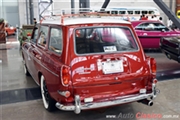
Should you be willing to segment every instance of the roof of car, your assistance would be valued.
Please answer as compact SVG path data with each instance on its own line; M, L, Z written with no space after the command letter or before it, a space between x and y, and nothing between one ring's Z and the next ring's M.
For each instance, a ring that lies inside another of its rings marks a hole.
M134 20L136 21L131 21L132 23L135 22L161 22L157 20Z
M62 24L60 20L45 20L41 22L44 23L49 24L64 25L70 25L83 24L87 24L102 23L115 23L128 24L132 24L129 22L124 20L109 18L74 18L76 19L70 18L72 19L65 19Z

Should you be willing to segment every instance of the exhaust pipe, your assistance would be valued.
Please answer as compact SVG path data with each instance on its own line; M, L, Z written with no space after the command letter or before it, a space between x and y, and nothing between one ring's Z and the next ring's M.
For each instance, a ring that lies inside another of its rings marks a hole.
M153 105L153 101L151 100L143 99L145 100L138 101L146 105L151 106Z
M153 105L153 101L151 100L149 100L148 105L148 106L152 106Z

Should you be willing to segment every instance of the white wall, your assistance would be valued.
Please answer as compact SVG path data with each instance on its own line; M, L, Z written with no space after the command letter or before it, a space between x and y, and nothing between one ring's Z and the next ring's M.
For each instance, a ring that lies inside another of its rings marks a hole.
M0 0L0 18L6 19L4 20L6 21L11 25L15 26L19 24L19 14L18 7L19 9L18 4L18 0Z
M130 6L141 6L145 7L146 6L150 6L155 7L159 9L163 17L165 22L167 18L164 14L154 2L153 0L111 0L108 6L109 7L113 7ZM26 15L26 6L24 1L26 0L19 0L19 6L20 18L20 22L21 26L23 24L27 24ZM52 4L53 9L60 9L67 8L71 8L71 0L53 0L53 6ZM97 8L101 8L101 7L103 4L105 0L90 0L90 5L91 9L93 7ZM34 17L38 19L39 19L39 15L38 4L37 0L34 0L33 7L34 5ZM79 0L75 0L75 8L79 8ZM164 1L167 5L168 7L169 5L169 1L171 0L164 0ZM175 9L175 0L173 0L173 9Z
M26 4L26 3L22 1L19 1L19 14L20 26L23 24L27 24L26 10L26 6L25 8ZM28 17L28 19L29 19L29 18Z

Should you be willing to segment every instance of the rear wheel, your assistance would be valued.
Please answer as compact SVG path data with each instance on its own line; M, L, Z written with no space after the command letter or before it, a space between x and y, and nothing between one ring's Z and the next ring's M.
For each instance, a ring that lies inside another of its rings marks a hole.
M41 79L40 83L41 87L41 93L43 102L45 109L51 112L51 111L55 110L55 100L51 98L51 96L49 94L46 84L45 80L43 75L42 74L40 81Z

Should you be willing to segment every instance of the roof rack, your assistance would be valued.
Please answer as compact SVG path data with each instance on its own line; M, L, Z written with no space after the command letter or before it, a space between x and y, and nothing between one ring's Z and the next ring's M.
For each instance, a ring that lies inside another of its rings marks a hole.
M58 9L50 10L52 11L47 10L42 14L45 15L51 15L62 14L60 15L65 14L78 14L84 12L82 13L92 12L105 11L105 9L104 8L100 10L99 8L92 8L94 9L88 8L64 8L62 9Z
M49 11L48 10L49 14L42 17L44 18L40 21L42 22L43 21L49 20L47 21L56 20L60 20L61 24L63 24L65 19L69 19L82 18L107 18L120 19L120 17L124 17L125 15L127 18L127 15L126 15L110 14L105 11L97 10L98 9L93 10L88 8L83 8L79 9L71 9L68 12L66 11L70 9L68 9L59 10ZM77 10L79 11L76 11Z

